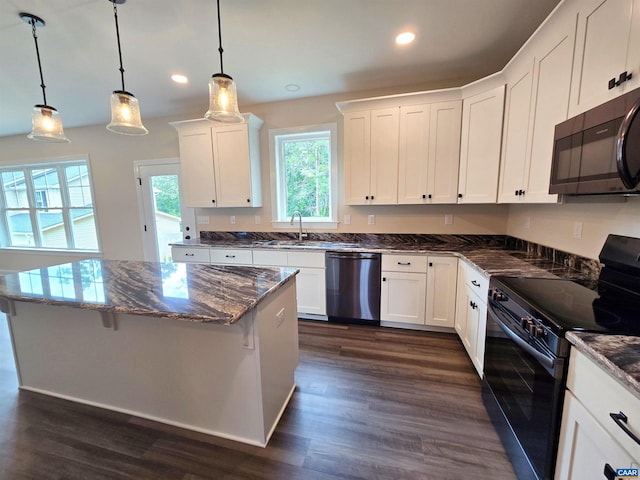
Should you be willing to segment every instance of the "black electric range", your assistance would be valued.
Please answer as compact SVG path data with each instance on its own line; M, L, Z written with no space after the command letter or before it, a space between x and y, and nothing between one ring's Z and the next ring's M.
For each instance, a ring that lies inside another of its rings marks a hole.
M483 396L485 404L521 479L552 480L559 435L570 345L565 337L566 331L579 331L609 334L640 335L640 239L613 235L609 235L600 253L600 262L605 265L593 289L575 281L559 278L537 278L506 276L495 276L490 279L485 352Z

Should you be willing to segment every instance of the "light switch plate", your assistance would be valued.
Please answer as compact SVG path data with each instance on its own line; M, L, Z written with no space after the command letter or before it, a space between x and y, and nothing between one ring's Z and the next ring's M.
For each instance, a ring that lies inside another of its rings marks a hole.
M343 218L343 223L346 224L346 225L351 224L351 218L350 214L345 214Z
M444 221L445 225L449 225L453 224L453 215L451 214L446 214L445 217Z
M261 224L261 216L259 215L255 215L254 220L255 220L255 224L257 225Z
M368 215L368 224L370 225L374 225L375 223L375 215Z
M574 222L573 234L573 238L578 239L582 239L583 227L583 222Z
M525 216L524 223L524 228L526 229L530 229L531 216Z
M209 225L210 223L210 217L208 216L198 215L197 218L197 224L200 225Z
M230 218L230 224L232 224L232 225L236 223L236 219L235 215L231 215Z

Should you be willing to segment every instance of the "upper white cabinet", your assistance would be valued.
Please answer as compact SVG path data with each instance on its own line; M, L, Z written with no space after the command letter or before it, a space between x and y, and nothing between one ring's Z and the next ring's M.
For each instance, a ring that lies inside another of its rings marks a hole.
M579 3L579 10L577 14L577 29L574 68L571 85L571 100L570 117L604 102L640 85L640 2L636 0L584 0ZM626 74L631 74L631 79L624 81Z
M235 124L220 124L202 119L170 123L178 130L181 164L182 186L185 205L191 207L256 207L261 206L259 139L259 130L263 122L252 114L245 114L245 123Z
M505 86L502 84L463 99L459 183L458 190L459 194L458 203L495 203L497 198L504 106Z
M456 203L457 196L460 134L461 101L453 101L400 107L400 127L398 189L398 204Z
M345 202L352 205L457 203L461 120L462 110L459 89L431 95L402 95L342 103L337 105L344 115L344 146Z
M530 42L512 61L504 70L507 86L499 194L498 201L504 203L524 202L529 203L542 203L557 202L557 195L548 194L553 148L553 141L555 125L567 119L571 78L571 70L575 33L575 20L569 11L559 11L547 21Z
M372 204L397 204L398 147L399 129L399 107L356 112L344 115L344 143L346 203L355 205Z

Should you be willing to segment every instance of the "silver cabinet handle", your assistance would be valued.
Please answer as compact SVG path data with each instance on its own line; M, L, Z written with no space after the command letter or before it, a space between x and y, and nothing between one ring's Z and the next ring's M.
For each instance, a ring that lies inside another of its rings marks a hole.
M481 284L476 281L476 280L472 280L471 284L472 282L472 286L473 285L477 287L481 286L479 285Z

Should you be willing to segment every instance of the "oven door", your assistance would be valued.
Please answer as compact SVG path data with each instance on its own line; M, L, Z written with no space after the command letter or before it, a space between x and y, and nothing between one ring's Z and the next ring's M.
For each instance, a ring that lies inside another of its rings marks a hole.
M487 331L484 369L485 383L492 395L484 397L487 408L517 471L524 478L552 479L558 442L566 370L564 359L556 357L539 345L533 346L516 326L521 322L497 302L490 300L488 308ZM525 467L534 470L527 476L524 472ZM508 428L499 428L499 423L506 423Z

